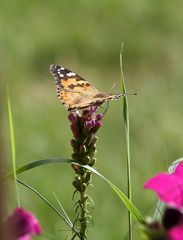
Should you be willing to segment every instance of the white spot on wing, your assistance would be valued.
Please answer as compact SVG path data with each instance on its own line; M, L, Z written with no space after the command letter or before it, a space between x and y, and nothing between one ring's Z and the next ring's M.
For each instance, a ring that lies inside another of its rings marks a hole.
M62 70L65 70L65 68L63 67L59 68Z
M72 72L68 72L70 73L65 74L70 77L75 76L76 76L76 73Z

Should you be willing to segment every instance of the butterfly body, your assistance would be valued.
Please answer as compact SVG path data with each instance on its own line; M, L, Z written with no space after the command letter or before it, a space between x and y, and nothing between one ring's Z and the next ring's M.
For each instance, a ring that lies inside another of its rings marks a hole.
M51 65L50 68L50 73L54 76L55 80L57 95L58 97L61 101L67 108L70 112L72 110L83 109L93 105L98 106L105 102L109 100L116 100L120 98L124 94L109 94L104 92L100 92L87 81L75 73L69 70L59 66L55 65Z

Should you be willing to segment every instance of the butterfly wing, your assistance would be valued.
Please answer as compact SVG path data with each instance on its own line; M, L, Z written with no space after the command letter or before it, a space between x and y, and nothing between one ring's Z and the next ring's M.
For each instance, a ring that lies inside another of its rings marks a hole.
M95 88L87 81L75 73L69 70L59 66L55 65L51 65L50 67L50 71L52 75L53 75L55 79L57 95L63 104L69 109L75 109L71 106L75 105L79 106L78 105L82 104L82 107L86 101L93 99L93 95L94 97L98 92L99 91Z

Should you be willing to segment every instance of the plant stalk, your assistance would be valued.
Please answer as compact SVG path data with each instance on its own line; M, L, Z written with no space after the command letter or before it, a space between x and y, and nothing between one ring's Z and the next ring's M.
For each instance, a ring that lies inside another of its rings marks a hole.
M87 209L86 208L86 201L87 197L86 190L87 192L86 188L85 190L80 192L80 234L81 240L87 239L86 238L86 231L87 227L86 214ZM84 182L84 178L82 174L81 177L81 181Z

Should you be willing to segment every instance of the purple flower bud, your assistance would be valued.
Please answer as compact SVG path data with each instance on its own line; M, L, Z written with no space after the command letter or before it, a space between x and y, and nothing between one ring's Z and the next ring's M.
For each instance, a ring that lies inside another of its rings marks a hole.
M100 121L96 121L95 126L97 127L101 127L102 126L102 122Z
M94 145L97 139L95 135L98 130L102 125L102 122L103 114L97 114L98 106L91 106L80 111L82 112L74 113L70 113L68 117L71 123L71 129L74 136L74 141L73 139L71 143L73 148L74 153L72 155L72 159L79 161L82 164L90 164L92 167L95 162L94 160L93 160L96 153L96 145ZM74 168L75 172L79 174L80 167L76 168Z
M96 120L101 120L103 118L103 114L100 113L96 115Z
M23 239L32 239L31 236L34 235L40 235L42 230L41 231L41 227L36 217L31 213L27 211L22 208L17 208L13 213L11 216L9 216L5 223L5 230L7 233L7 237L11 237L7 239L14 239L18 240Z
M88 120L94 118L95 115L97 111L98 107L96 106L91 106L89 107L83 111L82 117L83 117Z
M84 127L88 128L89 129L93 128L95 125L95 120L88 120L90 121L85 121L84 123Z
M89 110L90 110L90 113L96 113L98 109L98 106L91 106Z
M71 123L76 123L78 119L78 115L75 113L71 113L68 115L68 119L69 119Z

